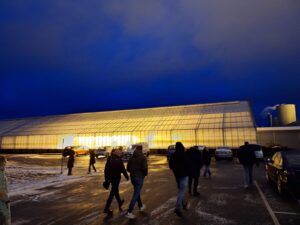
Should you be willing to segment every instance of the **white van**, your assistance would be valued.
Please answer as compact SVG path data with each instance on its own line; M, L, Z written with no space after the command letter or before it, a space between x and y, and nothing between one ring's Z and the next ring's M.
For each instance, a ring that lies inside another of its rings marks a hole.
M148 143L144 142L140 143L137 143L129 146L129 148L124 152L123 157L125 159L129 159L133 154L133 153L135 150L137 146L142 146L142 150L144 155L147 157L149 156L150 152Z

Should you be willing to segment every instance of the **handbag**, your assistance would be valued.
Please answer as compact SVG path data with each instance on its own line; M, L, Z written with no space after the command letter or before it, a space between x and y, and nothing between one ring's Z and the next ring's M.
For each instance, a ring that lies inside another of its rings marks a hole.
M110 183L109 181L104 181L102 185L103 185L103 186L107 191L109 189Z

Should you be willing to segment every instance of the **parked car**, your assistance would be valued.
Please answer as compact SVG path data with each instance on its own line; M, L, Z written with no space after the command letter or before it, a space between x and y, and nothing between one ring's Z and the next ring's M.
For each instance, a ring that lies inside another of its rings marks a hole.
M300 151L294 150L282 150L275 153L272 158L267 160L266 171L266 176L267 180L271 183L276 183L277 192L281 195L288 192L293 194L299 202L300 198Z
M253 150L257 159L263 160L264 156L262 148L262 146L257 144L251 144L247 145Z
M69 150L73 150L75 152L75 156L84 155L88 155L89 153L89 148L87 146L83 146L79 145L81 146L68 146L64 148L64 151Z
M117 146L113 147L113 149L111 151L111 152L115 150L118 150L122 152L122 157L125 151L126 151L128 147L126 146Z
M99 147L96 151L95 149L95 154L96 158L100 158L107 157L109 156L112 150L112 147L108 146L103 146L105 147Z
M233 158L233 153L231 149L229 147L225 146L219 146L218 148L217 146L215 153L215 157L216 161L222 159L228 159L232 160Z
M150 152L149 148L148 143L145 142L134 144L130 146L129 147L123 154L123 158L124 160L128 160L133 154L133 153L135 150L137 146L141 146L142 148L143 154L147 157L149 156Z
M115 146L114 148L113 146L112 152L113 150L117 150L126 151L127 150L127 146Z
M175 151L176 147L175 145L169 145L167 151L166 149L167 160L169 160L171 156Z
M205 148L207 146L201 145L194 145L196 146L192 146L194 147L200 151L202 152Z

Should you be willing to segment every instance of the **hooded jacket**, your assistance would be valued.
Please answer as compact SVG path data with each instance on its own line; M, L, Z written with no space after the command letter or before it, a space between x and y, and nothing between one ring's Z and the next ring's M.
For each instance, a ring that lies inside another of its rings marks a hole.
M176 178L177 177L184 177L188 176L189 168L188 158L186 152L183 150L185 149L177 148L176 147L175 153L172 154L170 159L169 162L169 166L170 168L173 172Z
M193 147L194 148L191 148L186 152L188 160L188 164L189 176L194 177L199 177L200 175L200 170L202 166L203 162L202 161L202 153L197 149Z
M257 163L257 160L254 152L249 145L244 145L240 147L238 153L238 158L240 163L247 166L254 165L252 164Z
M95 164L96 163L95 156L95 152L92 150L89 151L90 159L90 164Z
M109 156L105 165L104 173L105 175L105 180L110 182L117 181L121 179L121 173L123 173L123 174L127 180L129 179L128 175L122 160L121 157L118 156L114 154L110 155L112 156Z
M127 166L127 170L130 174L131 176L138 177L144 177L148 175L148 168L147 159L144 155L142 151L142 149L136 149L133 154L133 155L129 160Z
M203 158L203 161L204 165L209 166L211 162L211 158L210 153L208 149L204 149L202 154Z

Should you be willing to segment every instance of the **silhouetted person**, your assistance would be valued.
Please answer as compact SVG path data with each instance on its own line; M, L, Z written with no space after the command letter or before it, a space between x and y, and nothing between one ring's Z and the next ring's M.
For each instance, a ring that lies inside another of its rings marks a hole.
M204 167L204 171L203 176L206 177L208 173L209 177L210 177L211 175L210 166L211 160L211 156L208 148L206 146L203 150L202 155L203 162L205 169Z
M96 162L95 158L95 154L94 150L91 150L90 148L89 152L90 160L89 159L89 164L88 173L92 172L91 171L91 167L93 168L95 172L97 172L95 167L94 165Z
M174 211L177 215L181 217L182 215L181 210L181 206L183 209L187 209L187 202L185 199L185 194L188 183L188 160L187 156L185 152L185 148L181 142L177 142L176 145L175 151L171 156L169 162L170 169L173 171L176 180L178 191L177 201L176 204L175 211Z
M188 162L188 167L189 185L189 194L193 194L194 196L198 196L199 194L199 192L197 190L198 185L199 181L200 174L200 170L202 166L202 154L197 148L193 147L191 147L191 148L187 150ZM192 187L193 185L193 189L192 191Z
M130 174L131 181L133 185L134 191L128 210L125 216L130 219L134 219L136 217L132 212L137 201L140 211L142 212L145 210L146 206L142 203L140 195L141 190L143 186L144 181L144 177L147 176L148 172L148 168L147 159L144 155L142 150L142 146L136 146L136 148L134 151L133 155L129 160L127 166L127 170Z
M245 188L247 188L251 185L253 184L253 167L254 163L257 163L255 154L253 150L254 149L251 149L248 142L245 142L245 144L239 148L238 155L239 162L243 165L244 169L244 174Z
M122 210L122 206L124 202L124 199L121 199L119 193L119 186L121 178L121 174L123 174L126 179L129 180L129 177L125 168L124 164L122 160L122 151L118 150L114 150L111 152L111 156L109 156L106 163L104 172L105 174L105 181L111 183L111 190L104 209L104 213L111 214L112 214L112 210L110 210L110 206L114 197L115 197L117 201L119 206L119 210Z
M0 156L0 224L3 225L10 225L11 223L10 203L9 199L8 194L7 180L5 174L5 170L6 160L4 156Z
M75 152L74 150L70 150L70 153L67 164L68 170L68 175L72 175L72 169L74 166L75 156Z

